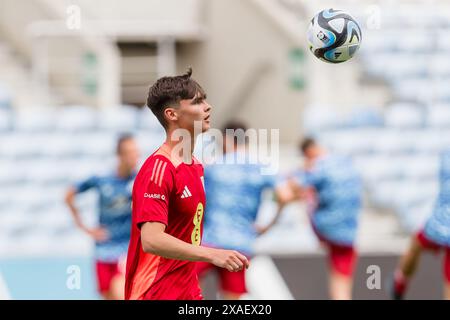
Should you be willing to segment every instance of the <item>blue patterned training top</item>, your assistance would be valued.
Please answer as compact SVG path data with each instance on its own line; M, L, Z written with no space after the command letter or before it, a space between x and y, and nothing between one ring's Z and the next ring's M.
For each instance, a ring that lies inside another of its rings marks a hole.
M127 253L131 229L131 200L132 190L135 174L126 178L122 178L115 173L103 176L93 176L86 180L81 182L75 186L76 193L81 193L94 188L99 193L99 201L98 206L99 214L98 219L99 225L105 228L109 235L109 239L104 242L96 242L95 255L97 260L105 262L116 262Z
M253 244L257 235L254 225L261 202L262 193L265 188L274 188L276 176L272 175L262 175L262 166L258 164L251 164L247 161L242 165L233 160L240 154L237 152L226 154L224 163L220 164L213 164L205 167L205 187L207 200L204 221L203 245L205 245L227 249L237 250L247 255L253 255Z
M360 177L354 168L351 160L347 157L333 156L328 155L317 160L312 169L308 170L299 170L294 173L294 178L301 186L313 188L315 201L311 214L311 220L313 227L319 236L332 243L351 246L354 242L356 237L358 222L358 217L361 209L362 186Z
M441 155L439 176L440 190L431 216L426 223L424 230L426 236L431 240L443 246L450 247L450 150L446 150Z

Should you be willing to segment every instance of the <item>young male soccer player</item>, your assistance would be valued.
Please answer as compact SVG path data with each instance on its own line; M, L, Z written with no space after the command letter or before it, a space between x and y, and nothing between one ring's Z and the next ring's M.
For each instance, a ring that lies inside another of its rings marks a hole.
M352 299L352 278L357 255L354 246L361 203L361 181L348 158L330 155L311 138L306 138L301 145L301 150L305 158L305 166L294 174L291 184L297 195L308 202L312 227L320 241L327 249L330 268L329 291L331 299L344 300Z
M136 168L139 158L139 148L131 135L124 135L119 138L117 145L118 166L115 172L104 176L94 176L69 189L66 195L66 202L69 207L77 226L93 238L96 244L95 252L98 289L104 299L123 299L125 265L124 261L126 254L130 237L131 217L131 194L133 181L135 177ZM75 205L75 196L91 189L96 189L99 194L99 227L91 229L85 226Z
M239 130L242 135L248 130L243 123L233 121L226 124L223 131L224 136L223 143L223 161L205 167L205 187L208 200L208 207L206 216L203 242L205 246L232 249L243 253L250 258L253 254L253 245L258 235L268 230L275 223L273 222L264 228L256 227L255 222L261 202L262 192L266 189L275 189L276 197L279 205L278 216L285 203L290 200L288 190L283 186L275 187L276 175L262 175L262 165L250 163L247 154L245 139L236 139ZM198 262L197 267L200 278L213 269L217 271L220 279L221 297L228 300L237 300L247 292L245 275L246 269L236 272L231 272L206 262ZM238 158L245 159L245 163L237 163Z
M203 183L203 167L192 155L195 139L194 122L201 123L202 132L209 130L211 107L206 100L206 94L200 85L190 77L192 72L190 69L185 75L160 78L149 90L147 104L166 131L166 140L162 146L147 159L137 175L133 189L132 219L132 229L127 261L125 295L125 299L182 300L202 299L196 269L195 261L205 261L228 270L236 272L248 267L249 263L245 256L236 251L209 248L200 246L203 229L203 217L205 210L205 193ZM183 135L182 141L177 137Z
M440 191L432 214L425 224L424 228L414 236L412 237L410 245L408 249L401 258L395 272L391 292L392 298L399 300L404 298L409 282L415 272L422 252L426 250L437 252L442 249L445 253L443 265L444 281L444 295L445 299L450 300L450 150L446 150L441 156L440 167Z

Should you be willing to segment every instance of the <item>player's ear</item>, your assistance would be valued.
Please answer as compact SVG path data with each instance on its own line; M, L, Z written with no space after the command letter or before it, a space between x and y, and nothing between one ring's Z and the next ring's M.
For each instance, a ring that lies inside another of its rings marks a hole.
M166 108L164 111L164 115L167 120L170 121L177 121L178 119L178 113L176 109L174 108Z

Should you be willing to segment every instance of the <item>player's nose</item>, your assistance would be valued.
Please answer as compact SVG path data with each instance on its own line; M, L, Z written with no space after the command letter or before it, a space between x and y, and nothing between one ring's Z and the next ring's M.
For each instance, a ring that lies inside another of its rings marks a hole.
M205 104L204 111L205 112L210 112L212 108L212 107L209 103L205 101L204 106Z

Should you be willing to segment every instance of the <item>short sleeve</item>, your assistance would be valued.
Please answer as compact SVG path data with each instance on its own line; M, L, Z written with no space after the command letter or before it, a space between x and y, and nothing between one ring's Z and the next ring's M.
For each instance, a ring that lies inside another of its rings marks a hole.
M80 182L74 186L76 194L77 193L81 193L86 191L92 188L96 188L98 185L98 177L94 176L91 177L81 182Z
M175 186L173 165L166 161L158 159L150 170L151 175L149 175L144 183L145 187L140 192L137 196L142 197L142 204L136 213L136 222L139 228L144 222L159 222L168 225L169 201Z

